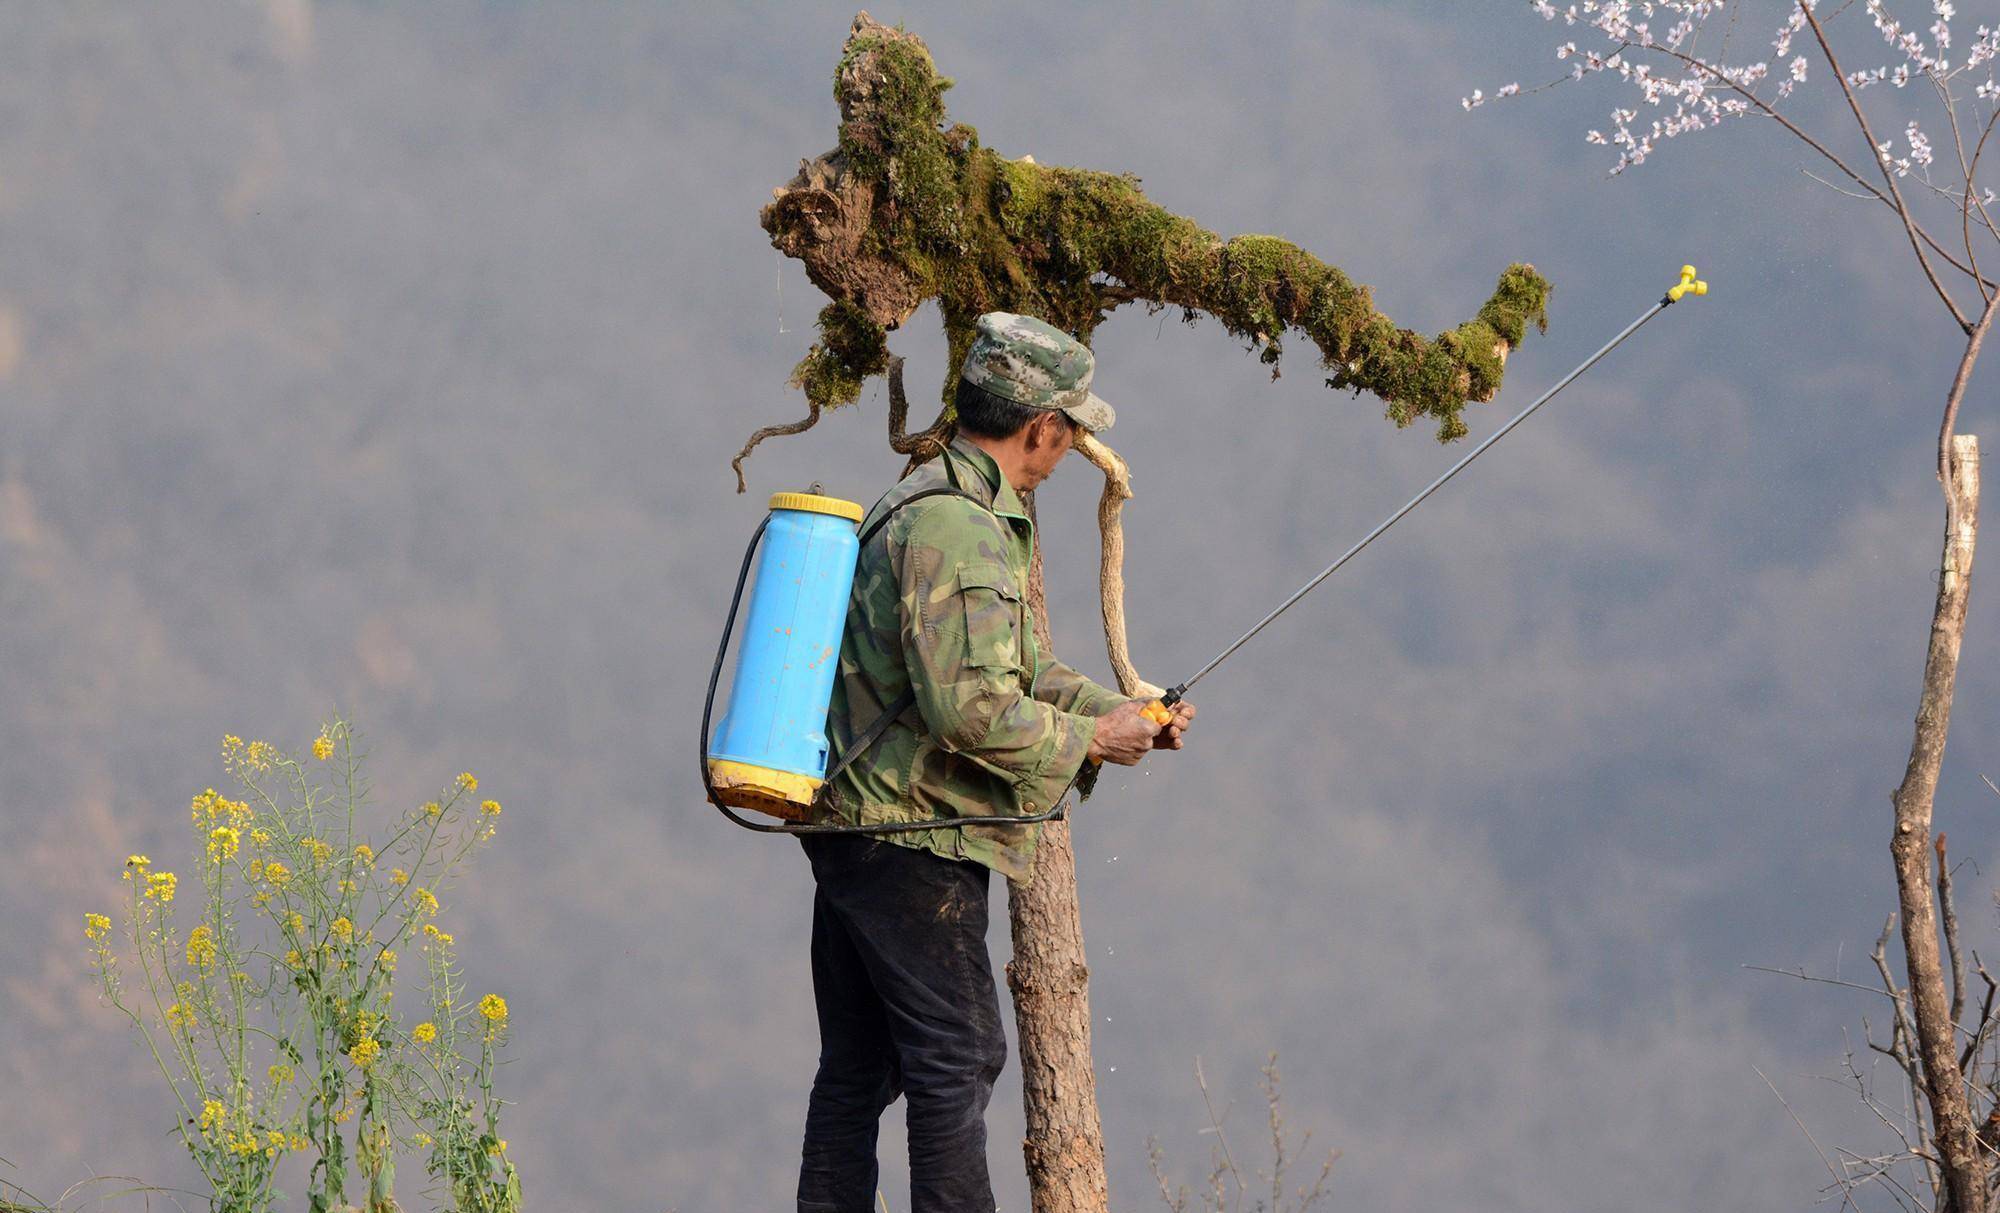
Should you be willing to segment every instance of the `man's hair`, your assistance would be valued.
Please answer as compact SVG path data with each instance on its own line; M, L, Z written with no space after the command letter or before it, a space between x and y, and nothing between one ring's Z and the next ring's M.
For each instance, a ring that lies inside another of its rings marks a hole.
M1000 439L1012 437L1034 419L1051 411L1020 404L1006 399L961 378L957 383L954 405L959 431L971 435Z

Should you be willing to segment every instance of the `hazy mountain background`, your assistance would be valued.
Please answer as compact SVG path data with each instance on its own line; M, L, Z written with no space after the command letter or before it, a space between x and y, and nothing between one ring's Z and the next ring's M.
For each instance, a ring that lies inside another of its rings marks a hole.
M815 1041L806 953L811 880L793 842L738 832L702 805L693 767L701 689L736 561L770 491L809 484L868 501L894 478L879 385L809 434L760 449L739 497L726 463L751 428L803 412L784 377L807 345L819 296L756 226L768 192L835 139L831 73L854 10L842 4L271 3L0 7L0 1149L0 1177L49 1196L95 1172L188 1184L157 1075L86 974L81 915L114 905L124 855L183 856L187 796L223 778L215 748L225 731L302 747L336 708L364 731L385 812L471 768L507 807L498 842L446 901L476 987L505 993L516 1023L507 1132L536 1209L788 1208ZM886 7L930 42L957 117L1005 154L1140 174L1153 198L1220 231L1282 234L1349 270L1399 323L1434 332L1471 316L1509 260L1531 260L1557 284L1550 331L1514 355L1503 397L1468 414L1477 439L1613 333L1694 260L1715 293L1667 314L1203 686L1191 748L1112 778L1076 819L1103 1109L1118 1208L1152 1206L1146 1136L1192 1181L1207 1165L1194 1059L1229 1099L1237 1149L1257 1156L1256 1065L1280 1052L1291 1125L1340 1150L1340 1209L1807 1208L1826 1173L1755 1067L1770 1075L1822 1144L1874 1148L1872 1121L1826 1081L1879 999L1745 971L1753 963L1856 976L1892 902L1887 807L1908 747L1941 529L1932 436L1957 342L1887 215L1812 184L1777 131L1746 124L1688 139L1622 179L1581 137L1622 95L1568 87L1465 114L1461 94L1558 76L1552 28L1510 3L1429 3ZM1457 455L1324 387L1301 340L1278 382L1218 326L1127 308L1098 331L1099 378L1140 495L1127 512L1133 653L1156 682L1186 675ZM1976 592L1940 801L1974 942L1990 949L2000 738L1991 593ZM1058 649L1108 679L1095 619L1095 474L1078 461L1040 495ZM1025 1209L1013 1063L989 1121L1003 1209ZM934 313L896 333L923 416L945 369ZM1969 395L1963 427L1995 441L1991 366ZM884 1134L884 1189L905 1208L899 1109ZM1770 4L1744 16L1742 58L1764 55ZM1839 25L1877 53L1858 8Z

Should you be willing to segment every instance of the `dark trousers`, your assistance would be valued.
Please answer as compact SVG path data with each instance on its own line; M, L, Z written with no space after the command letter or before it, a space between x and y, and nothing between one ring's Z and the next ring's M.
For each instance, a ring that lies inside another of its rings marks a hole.
M984 1113L1007 1054L994 979L986 949L988 868L863 836L802 836L816 881L811 961L821 1041L820 1061L808 1104L798 1195L799 1213L870 1213L878 1181L877 1134L880 1115L899 1095L906 1096L912 1213L991 1213L995 1206L987 1167Z

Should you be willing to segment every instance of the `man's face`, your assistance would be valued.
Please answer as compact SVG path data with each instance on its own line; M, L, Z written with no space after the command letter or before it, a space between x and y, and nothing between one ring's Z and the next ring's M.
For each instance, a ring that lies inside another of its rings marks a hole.
M1031 490L1046 480L1073 445L1077 427L1066 415L1059 412L1052 412L1036 418L1029 425L1022 469L1029 482L1024 488Z

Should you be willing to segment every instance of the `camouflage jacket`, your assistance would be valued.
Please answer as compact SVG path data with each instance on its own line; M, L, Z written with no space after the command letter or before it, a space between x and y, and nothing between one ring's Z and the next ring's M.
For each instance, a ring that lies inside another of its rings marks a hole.
M914 690L915 704L833 781L827 818L867 824L977 815L1029 815L1045 811L1084 763L1098 716L1126 699L1038 651L1025 597L1034 532L1021 501L989 455L961 437L944 454L913 472L876 503L862 529L903 500L926 489L955 485L982 504L951 494L929 497L897 513L860 551L827 729L838 756L904 692ZM1016 881L1027 881L1039 825L952 827L881 835L889 841L983 864Z

